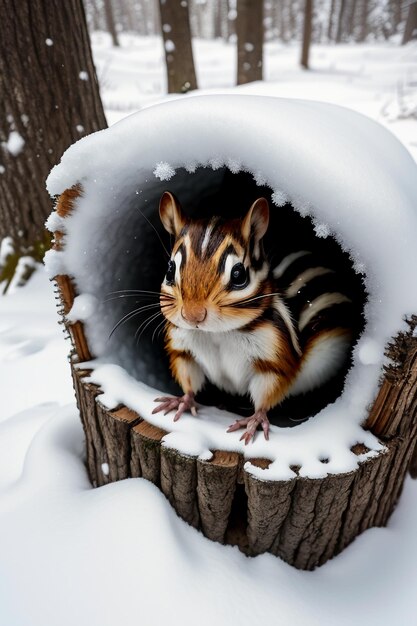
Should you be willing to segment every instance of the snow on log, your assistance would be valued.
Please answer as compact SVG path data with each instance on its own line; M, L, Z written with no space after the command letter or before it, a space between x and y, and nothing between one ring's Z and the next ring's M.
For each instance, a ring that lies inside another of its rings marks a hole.
M334 105L251 96L204 96L177 100L143 110L107 130L85 137L67 151L48 179L48 191L58 198L55 217L48 222L55 235L55 246L46 259L47 270L57 283L62 305L60 312L73 342L72 368L77 399L86 436L88 471L94 486L132 476L149 479L161 489L180 516L213 540L236 544L252 556L267 550L299 568L310 569L327 561L367 528L386 523L397 501L413 454L417 425L417 354L415 273L417 268L416 166L405 149L389 132L365 117ZM165 272L167 239L157 216L159 198L167 188L179 197L189 215L229 214L231 203L246 205L250 198L265 195L271 201L271 244L276 253L288 239L294 245L306 242L333 257L349 273L363 307L364 327L351 355L351 364L334 384L304 402L301 414L299 404L289 403L278 413L268 442L258 436L253 444L245 447L237 434L226 433L240 402L207 393L203 404L224 404L230 411L201 405L198 418L186 414L175 424L170 415L152 414L154 397L174 390L158 328L145 317L133 319L135 298L126 297L130 288L157 292Z

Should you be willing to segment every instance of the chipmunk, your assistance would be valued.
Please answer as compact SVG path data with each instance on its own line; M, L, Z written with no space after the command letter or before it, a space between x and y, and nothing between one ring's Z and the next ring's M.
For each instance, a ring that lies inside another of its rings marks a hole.
M226 432L245 428L241 438L246 444L253 439L258 426L262 427L265 438L269 438L269 423L267 412L289 395L304 393L323 383L333 376L345 361L351 344L352 332L350 325L351 299L337 288L336 273L329 268L315 265L312 253L302 250L286 256L277 267L271 268L265 256L262 241L269 225L269 205L265 198L257 198L243 218L227 219L217 216L207 220L186 218L177 200L168 190L161 197L159 211L162 224L175 239L165 278L161 287L160 306L166 321L165 336L171 371L184 393L181 397L161 397L154 400L160 403L152 413L175 411L174 422L186 411L197 414L195 398L207 379L229 393L249 394L254 405L253 416L236 420Z

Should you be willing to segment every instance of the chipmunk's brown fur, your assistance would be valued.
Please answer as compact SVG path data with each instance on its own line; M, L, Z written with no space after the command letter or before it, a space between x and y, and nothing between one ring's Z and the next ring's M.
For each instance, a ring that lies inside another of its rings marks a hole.
M292 265L291 257L284 260L275 278L265 257L262 242L269 220L268 202L263 197L255 201L244 218L226 220L217 216L207 220L187 219L172 194L165 192L160 201L160 214L163 225L175 238L167 274L161 288L161 308L166 320L166 346L173 375L184 391L182 398L159 398L161 403L153 412L176 410L175 420L186 410L196 411L194 397L207 379L231 393L250 393L256 410L252 417L239 420L228 429L233 430L247 426L242 438L248 443L260 423L268 439L269 424L266 412L278 404L295 389L296 393L304 392L334 372L334 367L345 353L350 337L348 324L341 327L333 320L328 324L323 323L323 310L348 301L347 297L333 290L310 304L315 309L311 312L298 302L297 320L292 315L285 299L285 289L277 287L280 278ZM296 281L303 275L306 281L301 287L319 276L333 272L325 268L313 268L304 272L288 285L288 295L296 302L300 292ZM318 353L322 374L318 370L311 357ZM308 252L300 252L296 259L306 256ZM298 327L298 320L303 320L303 328Z

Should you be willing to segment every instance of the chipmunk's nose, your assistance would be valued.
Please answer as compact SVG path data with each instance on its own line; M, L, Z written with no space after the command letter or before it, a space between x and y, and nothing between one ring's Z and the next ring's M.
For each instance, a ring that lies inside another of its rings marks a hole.
M204 321L207 315L207 309L202 305L198 303L190 303L183 306L181 310L181 314L184 320L185 320L191 324L195 325Z

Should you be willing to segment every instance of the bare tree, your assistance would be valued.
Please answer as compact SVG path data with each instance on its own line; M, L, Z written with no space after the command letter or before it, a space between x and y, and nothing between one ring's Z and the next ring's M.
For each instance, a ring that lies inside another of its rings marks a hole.
M48 0L48 11L43 0L0 0L0 94L0 207L1 211L0 238L12 236L17 253L41 256L45 240L44 222L51 210L51 202L45 188L45 180L52 166L58 162L66 148L81 137L106 126L106 122L93 63L82 0Z
M360 15L360 22L359 33L357 39L358 42L363 42L365 41L369 31L368 23L369 11L369 0L361 0Z
M111 0L104 0L104 5L107 27L107 28L112 38L113 46L120 46L119 42L115 24L113 9L111 2Z
M336 4L335 0L331 0L331 3L329 13L328 26L327 33L327 37L329 41L332 41L333 37L333 28L335 9L335 4Z
M162 32L165 52L168 88L168 93L183 93L197 88L197 83L192 48L188 2L184 2L179 0L159 0Z
M340 0L340 8L339 12L337 28L336 37L336 42L339 43L341 42L343 37L344 31L344 23L346 12L347 7L347 3L346 0Z
M242 84L263 79L263 39L264 35L263 22L263 2L250 0L237 0L237 18L236 22L237 42L237 84Z
M349 8L349 13L347 23L347 33L348 37L352 37L354 33L355 20L357 4L357 0L351 0Z
M309 55L312 32L313 1L314 0L305 0L304 21L303 36L302 49L301 60L301 64L305 69L309 69Z
M402 43L404 45L413 39L417 37L417 2L412 2L409 6L408 14L405 27Z

